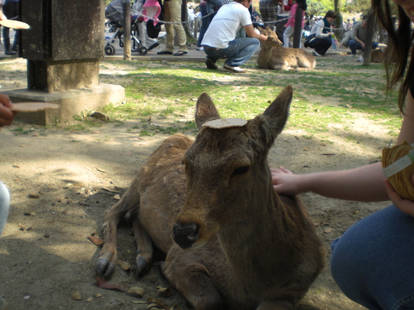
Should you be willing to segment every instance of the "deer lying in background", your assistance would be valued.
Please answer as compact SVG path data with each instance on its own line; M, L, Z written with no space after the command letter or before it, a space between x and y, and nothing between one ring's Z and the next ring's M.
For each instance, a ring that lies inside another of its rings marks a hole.
M267 27L266 29L260 29L261 33L269 37L266 41L260 41L261 45L261 49L257 59L259 68L268 69L278 69L287 70L300 67L305 68L314 69L316 65L316 60L314 56L301 49L295 48L284 48L282 43L274 31Z
M371 51L371 62L376 63L383 63L384 61L384 52L380 49L375 49Z
M251 120L222 120L209 96L203 93L199 98L196 109L196 123L200 130L194 142L185 136L177 134L166 139L150 157L120 201L106 213L104 224L104 245L96 262L96 270L99 276L109 276L113 271L117 258L116 234L118 221L126 214L133 215L133 224L138 250L136 261L138 275L151 265L153 244L167 254L162 270L169 282L178 289L196 310L215 309L248 309L269 310L294 309L298 301L303 297L323 266L323 257L321 244L301 202L294 196L280 196L273 190L270 171L267 162L267 154L275 139L282 130L287 120L290 103L292 99L292 88L288 85L263 114Z

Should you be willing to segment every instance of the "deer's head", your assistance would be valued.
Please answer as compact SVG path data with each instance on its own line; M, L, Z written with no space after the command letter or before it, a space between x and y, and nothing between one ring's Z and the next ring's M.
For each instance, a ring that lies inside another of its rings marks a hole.
M276 32L271 29L272 28L266 27L265 29L261 28L259 28L260 33L267 36L269 38L265 41L260 41L262 46L262 48L281 47L283 44L280 40Z
M248 121L238 119L234 120L221 119L210 97L206 94L202 94L198 100L196 110L196 123L200 130L194 143L186 153L184 160L187 181L186 202L178 216L173 232L174 240L183 248L187 248L195 244L201 244L207 241L219 231L221 226L237 218L239 212L245 212L247 207L253 208L252 201L261 195L258 189L265 188L267 195L273 195L269 170L266 159L268 151L286 123L292 98L292 88L288 85L264 112L253 119Z

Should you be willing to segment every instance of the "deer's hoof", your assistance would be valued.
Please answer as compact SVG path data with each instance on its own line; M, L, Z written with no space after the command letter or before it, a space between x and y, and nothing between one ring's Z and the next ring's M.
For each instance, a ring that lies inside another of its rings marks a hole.
M107 257L103 256L98 258L95 266L95 270L97 274L106 278L108 278L113 272L115 268L115 264L110 261Z
M185 249L190 247L194 244L193 243L197 241L199 236L199 227L196 223L192 223L186 224L178 223L174 225L173 230L173 234L174 240L181 248Z
M149 268L149 263L145 258L140 255L138 255L136 259L136 267L135 274L137 278L141 277Z

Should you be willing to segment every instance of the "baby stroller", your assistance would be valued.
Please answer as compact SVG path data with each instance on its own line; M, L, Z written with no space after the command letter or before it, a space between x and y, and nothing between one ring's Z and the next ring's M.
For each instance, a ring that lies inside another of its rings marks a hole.
M120 21L111 21L107 24L110 27L109 32L114 34L113 35L106 37L106 42L104 50L106 55L115 55L115 41L118 40L119 47L124 48L124 31L122 25ZM146 47L142 45L138 37L138 23L143 22L143 18L136 15L132 15L131 18L131 38L132 42L131 51L133 52L137 52L141 55L146 55L148 51Z

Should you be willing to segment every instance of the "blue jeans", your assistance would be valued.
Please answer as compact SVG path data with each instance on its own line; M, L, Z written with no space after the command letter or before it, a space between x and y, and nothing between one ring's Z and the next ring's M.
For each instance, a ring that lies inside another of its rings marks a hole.
M10 201L10 197L9 192L5 185L1 182L0 183L0 235L1 235L7 219L9 210Z
M355 55L357 50L359 49L362 50L362 45L360 43L353 39L350 39L348 43L349 48L350 48L353 55ZM372 42L372 49L374 49L378 47L378 43L376 42Z
M331 273L335 280L344 293L352 300L370 309L402 310L414 309L414 218L403 213L394 206L390 206L363 219L348 229L343 236L332 243Z
M225 63L230 66L235 67L239 66L243 64L249 60L252 56L260 47L260 43L258 39L254 38L247 37L245 38L237 38L229 42L228 48L220 49L207 46L204 46L204 51L208 57L214 62L218 59L226 59Z

